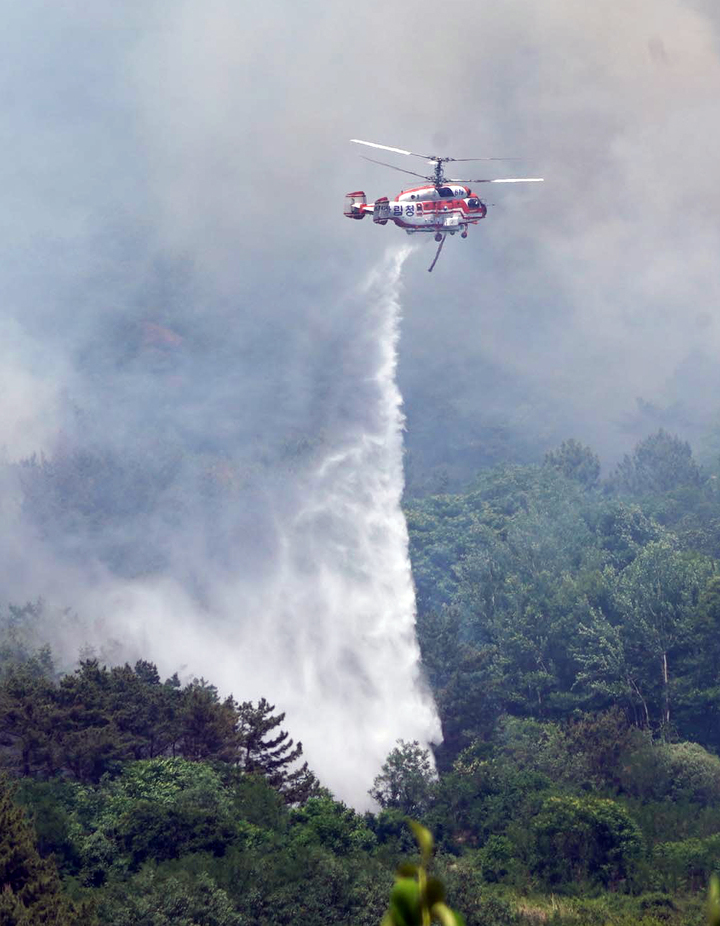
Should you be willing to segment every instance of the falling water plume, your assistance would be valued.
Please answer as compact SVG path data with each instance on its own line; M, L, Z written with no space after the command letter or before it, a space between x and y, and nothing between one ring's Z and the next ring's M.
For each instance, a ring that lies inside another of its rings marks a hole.
M337 795L360 807L366 804L366 790L397 738L416 739L425 744L439 738L439 724L433 703L421 680L419 651L415 635L415 600L409 560L407 527L400 504L403 485L401 396L395 379L399 330L401 273L411 247L393 250L369 278L360 295L364 348L373 360L356 380L357 370L349 369L349 389L361 391L366 410L362 428L353 420L344 431L336 425L337 438L309 472L301 490L303 503L282 530L282 554L278 572L269 586L274 601L265 603L262 626L253 624L251 636L244 635L244 644L258 652L277 652L278 641L286 640L284 671L274 664L264 681L264 691L288 709L294 731L301 738L312 766Z

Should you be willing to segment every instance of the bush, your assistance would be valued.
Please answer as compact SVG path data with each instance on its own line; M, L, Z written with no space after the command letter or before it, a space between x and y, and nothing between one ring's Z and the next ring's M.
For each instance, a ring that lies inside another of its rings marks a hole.
M293 840L296 846L318 844L341 856L354 851L369 851L377 845L377 839L361 817L342 803L336 801L328 795L310 798L304 806L293 811L291 817L293 825Z
M657 871L660 875L664 889L675 891L681 888L692 890L699 890L705 886L711 874L720 870L720 833L703 839L693 838L680 841L660 843L653 851L653 860Z
M533 870L547 886L555 888L572 883L595 882L614 890L631 878L642 849L642 837L639 829L627 812L614 801L594 798L552 797L546 800L533 825L534 843L534 857Z
M504 880L517 869L518 863L516 858L517 852L516 848L511 840L505 836L499 835L491 835L479 852L479 856L483 878L490 882L496 882Z
M630 753L624 766L622 785L628 793L646 800L651 799L659 800L669 798L675 801L689 800L701 804L711 804L720 800L720 760L697 743L685 742L672 744L664 743L654 743L646 740Z
M233 841L248 841L248 832L258 829L251 824L233 819L231 793L224 787L218 774L206 764L182 759L160 758L126 764L120 776L112 780L104 779L98 789L78 787L76 811L78 823L73 834L79 847L83 882L97 886L103 884L111 872L119 873L124 869L135 870L148 859L162 861L193 852L222 854Z
M202 874L195 879L186 875L164 877L151 868L144 871L129 883L120 884L106 896L101 909L102 921L117 926L177 926L182 923L194 926L245 926L246 921L223 890L216 885L208 875Z

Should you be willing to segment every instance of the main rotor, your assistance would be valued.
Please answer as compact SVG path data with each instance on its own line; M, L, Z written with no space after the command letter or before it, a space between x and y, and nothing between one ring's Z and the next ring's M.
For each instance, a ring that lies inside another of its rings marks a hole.
M433 181L435 186L438 187L444 184L445 180L443 168L443 164L451 161L455 159L441 157L429 156L427 161L431 162L434 161L435 163Z
M515 178L493 179L465 179L445 178L443 164L454 162L487 161L520 160L520 158L501 158L491 157L469 158L455 158L451 157L421 154L404 149L369 142L357 139L351 139L352 142L378 149L385 150L404 155L418 157L435 166L432 175L422 175L373 158L362 156L365 160L426 180L438 188L447 183L492 183L515 182L541 182L543 178Z

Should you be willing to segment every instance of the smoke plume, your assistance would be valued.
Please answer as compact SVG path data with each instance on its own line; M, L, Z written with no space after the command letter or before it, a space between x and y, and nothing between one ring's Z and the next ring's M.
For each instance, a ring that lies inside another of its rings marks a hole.
M435 733L434 713L421 694L402 518L399 415L391 371L396 348L413 467L468 478L478 466L505 459L541 459L545 449L570 435L589 443L609 462L658 425L699 439L717 410L718 194L714 168L720 76L717 14L711 0L617 0L582 8L570 0L484 5L448 0L438 31L436 3L262 4L251 15L231 0L65 3L5 3L0 49L0 92L5 105L0 152L0 446L0 574L6 602L45 598L49 632L69 659L88 641L112 659L151 657L167 670L203 675L239 697L273 697L319 773L342 794L360 803L386 747L396 735L425 740ZM488 217L464 242L450 241L434 274L425 273L431 251L406 258L403 339L393 348L399 265L393 256L369 289L360 285L399 230L342 218L343 195L350 189L394 196L408 178L358 159L349 137L459 157L525 155L527 162L491 166L499 174L545 175L546 183L496 190Z

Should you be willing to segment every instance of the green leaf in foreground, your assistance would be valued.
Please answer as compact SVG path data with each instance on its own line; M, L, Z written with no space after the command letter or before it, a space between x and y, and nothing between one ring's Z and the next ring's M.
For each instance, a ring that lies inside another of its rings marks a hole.
M432 835L425 827L413 820L407 820L420 849L421 861L420 866L409 863L403 863L398 867L395 883L391 892L389 908L382 920L382 926L428 926L432 923L438 923L442 926L465 926L463 917L445 904L445 887L441 880L433 876L428 876L427 868L432 857L434 842Z
M712 875L710 879L707 906L707 917L709 926L720 926L720 880L717 875Z

